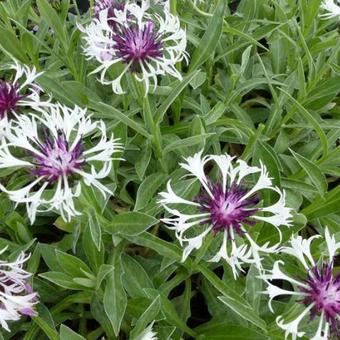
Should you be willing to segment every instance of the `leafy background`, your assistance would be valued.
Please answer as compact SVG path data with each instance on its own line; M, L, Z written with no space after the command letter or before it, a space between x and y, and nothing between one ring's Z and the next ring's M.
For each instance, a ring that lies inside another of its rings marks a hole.
M130 77L125 85L129 89L123 97L112 94L110 87L103 87L90 72L96 66L82 55L82 38L76 24L90 21L90 12L81 14L73 1L9 0L0 2L1 71L4 76L10 76L7 67L11 57L45 72L37 82L58 101L71 106L75 104L88 108L95 118L106 120L108 132L113 132L125 144L124 161L114 161L115 168L107 182L115 191L115 196L107 202L96 192L84 186L78 205L84 215L66 224L54 213L39 217L34 225L30 226L23 206L17 208L1 193L0 220L1 230L0 247L8 245L13 258L22 250L33 252L27 269L34 274L33 285L40 295L39 316L10 325L12 333L1 332L4 339L101 339L137 339L138 334L153 320L160 339L198 338L203 339L284 339L283 332L276 327L274 315L268 310L266 297L258 293L264 289L255 269L251 267L235 282L227 265L206 263L205 249L181 264L181 249L170 232L159 221L163 213L157 202L157 195L169 178L190 198L196 187L191 180L181 181L183 171L178 169L178 161L202 148L211 153L228 152L256 165L261 160L266 164L275 183L286 190L288 205L295 209L293 228L284 231L284 240L294 231L306 236L323 232L325 225L339 237L340 213L339 167L340 163L339 84L340 80L338 20L324 20L319 17L321 0L300 0L204 1L196 8L191 1L171 0L172 10L177 12L187 31L190 62L180 66L185 77L181 82L165 77L153 93L144 98L142 88ZM286 315L294 314L296 305L287 299L273 302L275 310ZM19 173L0 172L1 180L17 184L24 180ZM261 243L274 237L262 224L255 229ZM297 270L292 262L291 271ZM267 259L268 266L274 259Z

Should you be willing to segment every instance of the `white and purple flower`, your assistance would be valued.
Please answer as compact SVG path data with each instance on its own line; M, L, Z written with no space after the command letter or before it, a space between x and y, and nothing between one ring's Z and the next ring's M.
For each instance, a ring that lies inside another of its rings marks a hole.
M248 166L246 162L238 159L234 165L235 158L228 155L209 155L202 157L202 151L188 158L180 166L198 179L201 185L201 193L191 201L176 195L168 181L167 191L160 193L161 199L159 200L171 217L164 218L163 221L170 229L175 230L177 239L184 248L183 255L183 262L192 251L201 247L206 236L210 234L220 238L222 245L211 261L217 262L223 259L231 266L235 279L242 270L242 265L254 263L258 268L262 269L260 253L271 253L277 250L278 244L270 246L268 242L263 245L258 245L248 232L257 222L264 222L273 226L277 229L281 240L280 226L290 226L291 215L290 210L285 204L285 193L273 185L264 165L260 167ZM273 205L265 206L261 203L260 194L264 189L277 193L278 199ZM216 164L221 177L215 182L206 175L205 167L209 163ZM259 176L257 180L251 187L247 181L255 175ZM191 214L187 213L189 207Z
M8 324L9 321L18 321L23 316L36 316L37 314L34 309L34 305L39 302L37 293L33 292L32 288L28 281L31 276L32 275L23 269L23 264L28 260L29 256L25 256L22 252L15 261L11 262L0 260L0 324L6 331L10 331ZM0 251L0 255L6 251L6 247Z
M325 19L330 19L336 17L340 17L340 7L339 3L340 3L338 0L323 0L321 6L322 9L327 11L320 16Z
M18 113L20 107L25 107L34 108L46 105L50 101L42 101L40 98L41 89L38 85L34 83L35 79L39 77L42 73L37 73L35 68L30 69L27 65L23 66L15 61L9 68L15 70L15 74L14 79L10 81L0 80L0 135L3 135L8 124L9 118L9 114L14 114Z
M319 319L317 329L313 336L309 337L313 340L325 340L329 339L331 333L335 334L338 339L340 336L340 274L333 274L334 259L338 250L340 245L326 228L325 233L325 239L327 247L327 254L321 254L323 255L317 263L311 254L311 245L314 239L321 237L317 235L304 240L300 235L292 236L290 242L290 246L280 248L281 253L289 254L299 260L305 273L305 276L300 275L295 277L286 274L280 269L286 264L281 260L275 262L272 270L261 276L268 284L266 293L270 296L269 307L273 313L272 302L273 299L283 295L294 296L297 303L301 304L304 308L294 320L286 322L282 316L277 317L276 321L279 327L285 331L285 338L291 335L293 340L306 334L306 332L299 329L300 323L309 316L310 320ZM273 280L279 280L289 282L295 290L287 290L279 287L273 284Z
M176 64L187 58L186 47L186 32L181 28L179 19L168 11L167 6L163 7L163 15L151 12L149 2L143 1L141 6L128 2L122 6L115 1L103 1L97 4L96 16L88 26L79 28L84 32L86 44L84 51L88 59L95 59L101 64L92 73L100 73L100 80L102 84L110 84L114 92L118 94L124 93L121 83L122 78L127 72L131 72L137 80L145 84L145 93L149 90L150 82L157 86L157 76L168 74L178 79L182 79L181 73L176 68ZM114 64L121 65L122 69L118 77L112 80L105 79L108 71Z
M0 183L0 188L9 195L10 199L18 204L25 203L30 221L34 222L37 212L56 210L60 213L64 220L70 220L72 216L80 215L74 204L74 198L79 196L81 192L81 182L88 186L92 186L96 188L105 196L113 193L99 181L108 176L112 168L112 154L122 150L122 146L113 137L107 138L105 124L101 121L91 121L90 116L86 115L86 109L82 109L76 106L72 109L62 105L49 105L46 109L40 109L41 116L33 114L28 116L20 115L11 125L6 137L0 145L0 169L4 168L19 167L26 169L30 180L29 184L17 190L9 190ZM96 134L98 139L90 139L92 146L85 142L85 138ZM18 157L13 154L14 149L21 150L23 157Z

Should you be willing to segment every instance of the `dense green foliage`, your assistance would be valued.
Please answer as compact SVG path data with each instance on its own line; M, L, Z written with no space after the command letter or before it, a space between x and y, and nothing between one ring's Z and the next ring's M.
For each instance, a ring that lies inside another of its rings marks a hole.
M319 17L321 0L244 0L229 5L227 0L206 0L196 6L189 0L171 0L172 11L178 15L187 32L189 61L178 66L184 76L182 81L166 76L161 78L159 86L146 96L140 83L128 76L125 95L114 95L110 86L101 85L96 75L88 75L97 67L93 61L87 61L83 53L82 35L76 25L89 23L91 12L80 14L73 1L63 0L59 3L42 0L7 0L0 3L0 21L1 73L8 78L11 74L7 67L12 58L45 72L36 82L62 104L87 107L93 119L104 119L109 135L112 131L124 145L124 151L118 156L125 160L114 160L114 169L104 182L116 193L107 201L95 190L84 186L76 205L83 214L66 224L56 213L39 214L34 224L30 225L24 205L14 206L5 193L1 193L0 220L1 232L0 247L8 246L13 258L22 250L33 253L25 269L34 274L33 287L39 294L38 316L11 323L11 333L2 331L3 339L101 339L133 339L154 320L159 339L284 339L284 333L275 323L276 315L269 312L266 295L258 293L265 289L255 269L251 267L235 281L227 264L206 262L207 249L203 248L181 263L182 249L173 234L158 220L164 216L164 210L156 201L169 178L188 198L195 187L192 181L181 177L185 174L178 166L182 159L204 148L205 152L218 154L227 152L255 165L262 161L266 166L275 184L287 192L287 206L294 208L292 228L283 228L283 242L295 231L306 237L318 233L323 234L325 226L339 238L340 214L340 145L340 110L339 99L340 83L338 19L325 20ZM25 183L27 174L0 170L1 182L10 182L12 187ZM272 303L280 314L295 314L294 305L289 298ZM254 232L261 242L278 238L259 222ZM300 270L292 264L290 272ZM265 262L270 266L274 260L269 258ZM31 31L38 24L38 32Z

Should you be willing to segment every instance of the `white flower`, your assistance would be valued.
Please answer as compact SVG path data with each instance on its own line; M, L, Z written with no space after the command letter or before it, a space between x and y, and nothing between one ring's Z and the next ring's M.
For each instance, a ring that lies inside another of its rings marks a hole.
M106 8L100 11L90 24L85 27L78 27L83 31L86 44L84 51L88 59L95 59L100 65L91 73L100 73L100 80L102 84L111 84L113 91L118 94L124 93L121 83L121 79L128 72L132 72L137 80L145 84L146 94L149 90L150 82L157 86L157 76L168 74L178 79L182 79L181 73L175 68L176 64L186 58L186 33L180 26L179 19L168 11L167 6L164 7L163 15L152 12L148 3L143 1L141 6L127 2L124 6ZM116 64L123 68L115 79L108 79L107 74L109 69Z
M278 244L270 246L268 242L263 245L258 245L248 232L252 225L262 221L272 225L276 228L281 240L280 226L290 226L291 215L290 209L285 206L285 194L272 184L264 164L260 167L250 166L241 160L235 161L234 157L227 155L209 155L202 157L202 151L189 158L179 165L200 181L201 193L192 201L178 196L172 188L170 180L167 185L167 191L160 193L161 197L159 201L164 207L170 216L162 220L168 227L176 232L176 236L183 248L183 262L194 249L199 249L202 245L206 236L210 233L216 235L222 233L222 245L211 261L216 262L224 259L231 266L235 279L242 270L242 265L254 263L258 268L262 270L262 259L261 254L272 253L277 250ZM260 193L263 189L277 193L278 199L272 206L260 206ZM215 184L206 173L206 166L209 162L216 165L221 176ZM258 178L253 186L246 185L245 181L251 179L254 175ZM182 213L179 205L190 211L196 211L192 213Z
M301 263L306 273L304 278L297 274L300 279L296 279L286 274L281 270L280 265L285 266L282 260L274 262L274 268L267 273L261 275L267 284L266 294L270 296L269 303L269 308L273 313L272 300L282 295L295 296L297 302L305 307L302 313L295 319L286 323L283 316L277 316L277 325L285 331L285 339L291 334L292 340L304 336L306 332L299 330L299 326L303 319L307 319L308 314L313 319L319 317L319 326L311 340L324 340L329 339L330 331L338 335L340 324L339 316L340 314L340 275L334 276L332 271L334 258L340 247L326 227L325 234L325 238L327 250L325 256L327 259L317 264L312 255L311 249L311 245L314 240L320 237L320 235L313 236L308 239L303 239L300 235L292 236L290 240L290 246L280 248L281 253L292 256ZM273 280L281 280L289 282L295 289L293 290L288 290L275 286L271 281Z
M323 14L322 13L321 17L327 19L329 19L340 16L340 6L338 5L339 1L337 0L323 0L321 6L321 8L325 10L327 12Z
M7 321L18 321L23 315L32 316L38 315L37 314L34 309L34 305L38 302L37 299L38 298L37 294L33 292L31 287L27 281L30 277L32 275L23 269L23 264L28 260L29 256L26 257L24 253L21 253L15 261L11 262L0 260L0 305L1 303L0 312L0 324L8 332L10 331ZM0 253L2 254L7 250L4 248Z
M0 188L9 195L10 199L18 204L25 203L30 221L34 222L37 212L56 210L60 213L64 220L70 220L72 216L80 215L74 204L74 198L79 196L81 192L81 182L88 186L96 187L105 196L112 192L99 181L108 176L112 167L112 154L122 149L121 145L112 137L107 139L105 124L101 121L91 121L90 116L86 116L86 110L75 106L73 110L63 105L57 104L48 106L44 109L39 109L41 117L34 114L17 116L17 121L13 121L7 136L0 144L0 168L20 167L26 169L31 180L27 185L19 189L11 190L0 184ZM84 138L96 134L100 137L90 139L92 146L84 143ZM14 156L12 152L13 149L21 150L22 157Z
M15 70L14 78L10 81L0 80L0 137L5 135L8 126L8 122L10 119L9 114L15 115L21 107L37 108L49 104L49 99L46 101L41 100L40 95L42 89L36 84L34 82L42 73L38 73L34 67L31 69L25 65L21 65L16 61L8 68Z

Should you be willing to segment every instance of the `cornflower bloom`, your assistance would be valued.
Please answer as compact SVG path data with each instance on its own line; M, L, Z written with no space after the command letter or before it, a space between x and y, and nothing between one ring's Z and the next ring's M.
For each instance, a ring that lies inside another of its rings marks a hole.
M9 68L15 70L15 75L12 81L0 80L0 136L4 135L9 119L9 114L14 114L18 112L20 107L26 107L35 108L45 105L50 101L41 101L40 96L41 89L38 85L34 83L34 80L39 77L42 73L37 73L35 68L30 69L28 66L23 66L15 61Z
M340 10L339 1L337 0L323 0L322 5L321 3L321 8L325 10L326 12L327 13L321 14L321 17L325 19L329 19L340 16Z
M305 273L304 275L289 275L283 272L280 267L285 265L284 261L280 260L275 262L272 270L267 274L261 275L268 285L266 292L270 296L269 307L273 313L272 300L277 297L283 295L289 295L294 297L298 303L304 306L304 310L292 321L285 322L283 316L278 316L276 320L278 326L284 330L286 339L290 335L294 340L298 337L304 336L306 332L299 330L300 322L309 315L311 320L318 318L318 326L315 334L309 337L313 340L326 340L330 338L330 334L334 333L338 339L340 335L340 274L334 275L333 273L334 259L340 244L336 242L334 236L331 236L327 228L325 229L325 239L327 247L327 253L317 264L311 253L311 244L315 239L320 237L320 235L313 236L308 239L303 239L300 235L292 236L290 242L290 246L284 247L279 251L294 257L300 262ZM287 290L278 287L271 282L273 280L281 280L289 282L294 288L294 290Z
M15 261L11 262L0 260L0 324L6 331L10 331L8 324L8 321L18 321L23 316L36 316L37 314L33 306L38 302L38 297L37 293L34 293L31 286L28 282L31 274L23 269L23 264L28 260L29 256L25 256L22 252ZM7 250L4 248L0 253L2 254Z
M278 243L270 247L269 241L263 245L258 245L248 232L249 228L262 221L275 227L278 231L281 241L281 233L279 229L281 225L290 226L290 209L285 206L285 193L273 185L263 164L259 167L248 166L245 161L239 160L233 165L234 158L228 155L209 155L202 157L202 151L189 158L179 165L200 181L201 188L200 193L192 200L185 199L177 195L173 190L169 181L167 185L167 191L160 193L161 198L159 201L171 216L162 220L168 227L176 232L176 237L184 248L183 255L183 262L194 249L200 249L207 235L211 233L216 236L223 234L219 239L223 243L217 253L210 261L217 262L224 258L231 267L235 279L241 270L244 263L254 263L260 270L262 267L260 253L271 253L277 250ZM273 205L267 206L260 205L260 193L263 189L278 193L278 199ZM205 173L205 167L208 162L215 163L221 175L217 182L213 182ZM246 179L254 174L258 174L258 179L252 187L246 184ZM190 214L186 212L190 209Z
M17 190L9 190L0 183L0 188L9 195L10 199L17 203L25 203L30 221L34 222L37 212L49 211L55 209L60 213L64 220L70 220L72 216L80 215L74 205L74 198L80 195L82 181L85 185L95 187L105 196L113 193L99 181L109 175L112 167L112 154L122 150L122 146L113 137L107 138L105 125L103 121L91 121L90 116L86 114L86 109L82 109L76 106L72 109L62 105L51 105L45 109L40 109L41 116L33 114L29 116L20 115L16 121L12 121L12 125L7 136L0 145L0 168L20 167L27 169L29 184ZM96 133L97 139L92 139L92 146L83 139ZM14 156L11 150L15 148L17 151L22 150L23 157Z
M187 58L186 49L186 32L180 26L179 19L168 11L167 6L164 6L162 15L152 12L148 2L143 1L141 6L133 3L126 3L122 8L112 7L97 11L98 18L94 18L88 26L79 28L83 31L86 44L84 52L88 59L95 59L101 64L91 73L100 73L100 82L107 85L111 84L113 92L120 94L124 93L121 83L123 76L128 72L132 72L136 80L145 83L145 94L149 91L150 82L157 86L157 76L168 74L178 79L182 79L181 73L176 69L175 64ZM105 79L111 65L120 64L122 69L118 77L112 80Z

